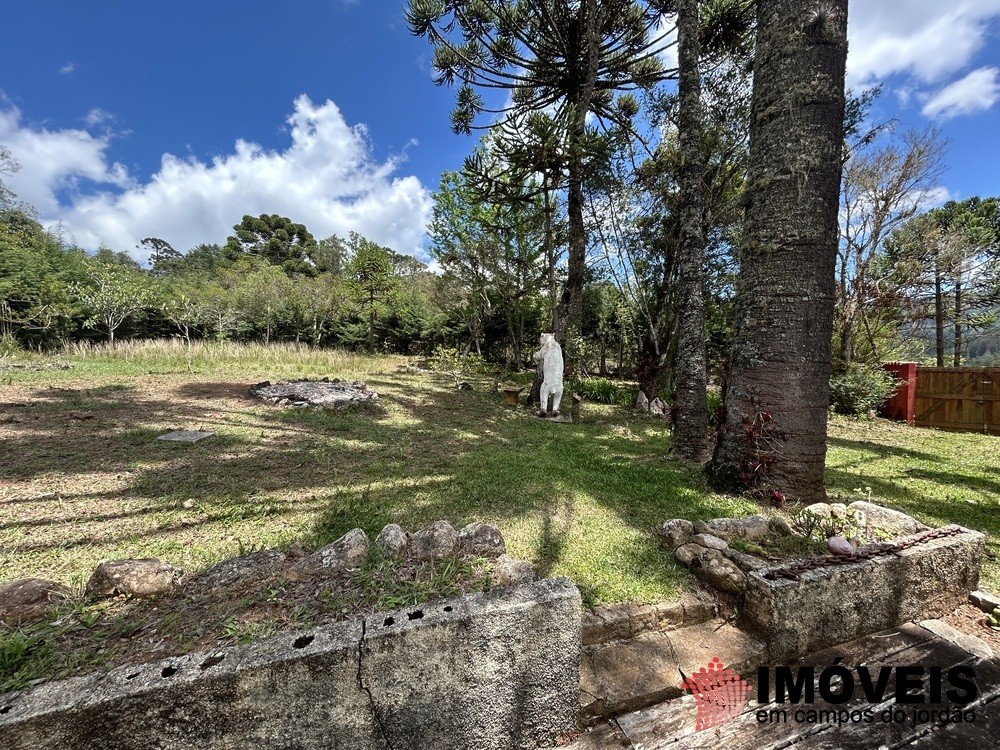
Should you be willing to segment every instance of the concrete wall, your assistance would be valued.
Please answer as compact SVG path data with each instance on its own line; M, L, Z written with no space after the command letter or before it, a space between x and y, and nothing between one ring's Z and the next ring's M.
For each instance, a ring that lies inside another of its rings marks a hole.
M349 622L269 639L258 643L40 685L34 689L0 696L0 749L19 750L46 748L101 750L132 750L209 748L251 750L266 748L360 750L378 749L497 750L551 745L557 736L577 726L581 597L569 580L553 578L499 593L479 594L391 612L378 613L360 622Z
M811 570L802 574L800 580L767 580L760 571L749 574L740 626L766 640L772 659L788 659L914 620L939 616L966 602L970 591L977 589L984 550L984 534L962 528L962 533L918 544L895 555Z

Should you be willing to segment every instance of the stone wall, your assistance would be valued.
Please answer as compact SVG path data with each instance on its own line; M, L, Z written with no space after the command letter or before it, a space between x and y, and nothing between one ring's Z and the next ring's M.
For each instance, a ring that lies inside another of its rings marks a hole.
M966 602L970 591L977 588L984 549L984 534L957 527L943 527L961 531L955 535L929 540L890 555L806 571L797 580L765 578L765 572L748 572L741 626L766 640L773 659L790 658L915 620L939 616ZM906 543L908 536L896 541Z
M496 593L474 595L370 616L363 621L347 622L210 653L203 653L46 684L25 691L0 696L0 746L7 750L54 748L73 750L124 750L221 748L337 748L341 750L432 748L439 750L500 750L546 746L577 725L581 626L580 594L569 580L555 578Z

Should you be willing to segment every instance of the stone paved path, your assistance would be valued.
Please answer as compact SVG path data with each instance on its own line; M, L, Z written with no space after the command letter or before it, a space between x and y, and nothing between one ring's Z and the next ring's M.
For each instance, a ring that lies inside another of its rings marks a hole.
M995 655L983 641L964 635L935 619L918 624L909 624L820 651L800 660L796 666L814 665L817 679L823 668L838 663L850 667L869 665L876 677L881 666L918 666L948 669L959 665L973 668L979 696L963 710L976 712L974 722L954 723L927 720L919 711L939 711L955 708L950 702L897 705L895 698L896 672L892 672L883 700L872 705L859 685L848 702L832 706L817 697L815 704L795 706L768 705L789 711L784 721L778 713L771 722L758 722L759 705L752 699L734 721L709 730L695 731L696 711L695 700L690 694L645 709L622 715L583 734L563 750L597 750L601 748L631 748L635 750L780 750L791 747L795 750L933 750L952 748L960 750L1000 750L1000 655ZM875 718L870 722L848 720L838 726L814 715L795 717L796 709L838 712L872 710ZM897 710L904 721L882 721L883 712ZM756 697L756 670L742 674L755 687L751 697ZM950 688L945 676L943 690Z

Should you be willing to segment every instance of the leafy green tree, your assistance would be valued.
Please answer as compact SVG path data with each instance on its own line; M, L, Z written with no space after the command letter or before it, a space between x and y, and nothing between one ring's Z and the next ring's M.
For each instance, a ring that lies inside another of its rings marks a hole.
M204 307L199 298L202 293L204 280L191 277L158 279L154 290L158 303L159 312L175 327L184 341L187 355L187 367L189 373L193 371L193 334L206 323Z
M47 347L61 343L71 336L83 319L79 306L71 293L73 285L83 283L88 275L86 253L73 248L64 248L55 236L41 227L37 221L19 208L0 210L0 332L16 337L22 346Z
M108 260L113 256L109 250L102 258L96 258L90 262L88 282L73 286L73 294L87 312L86 327L102 327L106 333L110 344L114 345L116 332L125 322L143 312L154 300L148 277L140 270L129 265Z
M315 239L303 224L295 223L283 216L263 214L257 217L245 215L240 223L234 226L234 234L227 238L223 253L231 262L247 255L258 256L281 268L289 276L296 274L311 275L316 274L316 267L309 258L318 246Z
M368 353L375 354L375 326L380 310L384 310L386 304L397 287L397 280L394 275L394 264L390 250L352 232L347 243L352 254L344 272L351 290L362 311L368 315Z
M178 268L183 257L181 253L173 248L166 240L154 237L148 237L141 240L137 248L149 253L149 259L153 276L165 276L173 272Z
M434 197L433 217L428 232L430 240L429 252L445 273L455 279L464 289L463 297L469 309L464 316L468 322L470 337L466 352L474 345L480 354L483 332L493 317L505 321L514 366L520 368L523 358L525 300L541 289L546 279L544 248L545 217L539 196L533 201L493 203L483 201L472 179L467 173L446 172Z
M208 244L204 243L196 246L188 251L183 257L183 262L179 264L178 273L185 274L196 274L212 275L216 273L227 264L223 248L217 244Z
M12 174L16 172L20 169L20 164L16 161L7 147L0 145L0 176ZM21 207L17 205L16 196L4 183L0 178L0 210L7 210Z
M272 339L272 334L276 326L280 324L289 307L289 301L293 291L293 282L280 267L266 263L259 259L245 259L239 263L241 271L233 288L233 298L235 306L239 309L240 317L249 326L257 330L264 329L264 344L269 343Z
M915 319L929 318L934 321L936 359L938 367L945 366L945 325L952 322L953 366L961 366L966 332L991 327L996 322L996 309L1000 302L1000 199L973 197L960 202L952 201L912 219L894 232L887 242L887 251L894 264L894 276L890 281L903 290Z
M334 325L348 305L348 290L343 279L330 273L324 273L314 277L299 277L293 281L288 300L289 306L294 308L296 324L296 341L304 334L312 345L318 347L328 339Z
M902 297L887 276L892 266L885 262L885 241L900 227L920 212L932 196L943 170L944 143L938 131L929 129L902 133L882 132L853 147L844 170L841 200L834 335L835 370L845 369L852 360L874 365L890 353L892 334L900 321Z
M347 245L343 239L336 235L331 235L330 237L319 240L315 247L310 251L309 257L318 273L330 273L337 277L341 274L349 252Z

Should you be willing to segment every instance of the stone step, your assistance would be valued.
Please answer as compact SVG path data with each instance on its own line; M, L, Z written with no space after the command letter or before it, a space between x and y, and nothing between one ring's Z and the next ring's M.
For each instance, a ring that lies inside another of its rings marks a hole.
M581 663L581 719L589 724L681 696L684 692L681 686L686 676L696 672L715 658L736 671L757 666L763 657L764 644L720 619L715 619L667 632L644 632L633 638L584 648Z
M613 641L628 639L649 631L667 631L707 621L716 616L716 606L712 597L703 592L696 591L683 593L678 600L653 604L632 603L602 606L583 611L582 640L584 646L603 644Z

